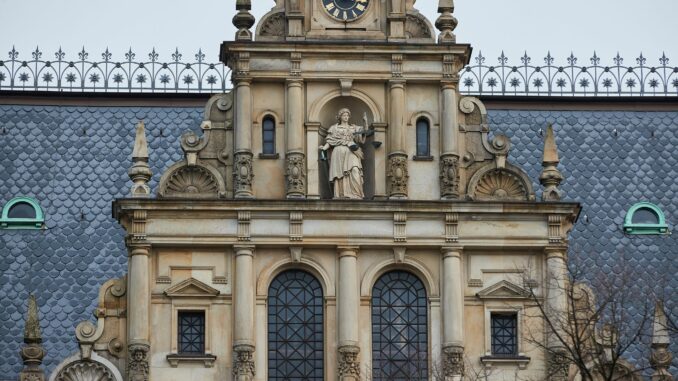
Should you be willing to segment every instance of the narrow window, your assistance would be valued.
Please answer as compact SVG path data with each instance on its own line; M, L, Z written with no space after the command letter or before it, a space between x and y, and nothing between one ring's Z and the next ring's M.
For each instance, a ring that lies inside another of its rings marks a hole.
M518 355L517 336L517 313L491 313L491 350L493 356L503 356L512 357Z
M263 150L263 155L275 155L275 122L272 116L266 116L263 120L262 138Z
M428 120L425 118L419 118L416 123L416 157L426 157L430 156L430 128Z
M179 327L178 328L178 344L179 354L190 355L203 355L205 352L205 315L203 311L180 311L178 314Z

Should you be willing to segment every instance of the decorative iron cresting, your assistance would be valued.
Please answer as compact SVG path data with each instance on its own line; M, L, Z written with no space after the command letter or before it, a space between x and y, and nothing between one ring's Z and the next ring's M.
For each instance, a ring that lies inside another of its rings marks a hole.
M176 49L169 60L161 60L155 49L146 55L138 55L130 49L121 57L115 57L107 48L97 60L84 49L77 53L77 59L68 58L61 48L51 56L45 55L38 47L31 54L31 59L24 58L14 47L8 53L8 60L0 60L0 91L29 91L167 93L221 93L230 89L230 70L221 63L210 63L205 61L205 55L200 49L194 56L195 60L188 60ZM526 53L514 63L502 52L495 63L479 52L460 73L460 92L470 95L520 96L549 96L562 97L585 96L617 97L622 96L642 96L657 97L678 96L678 66L670 66L670 59L663 53L655 63L641 53L637 58L625 61L618 53L607 66L595 52L590 58L581 60L572 54L560 63L549 53L542 59L533 59Z

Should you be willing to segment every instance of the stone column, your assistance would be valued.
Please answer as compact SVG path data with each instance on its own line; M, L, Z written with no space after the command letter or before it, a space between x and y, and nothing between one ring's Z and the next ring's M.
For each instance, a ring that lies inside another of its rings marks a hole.
M128 349L127 379L131 381L147 381L149 377L149 362L148 355L150 348L150 284L149 267L150 245L136 245L130 247L128 277Z
M464 373L464 338L463 331L464 303L462 279L461 256L463 250L459 247L444 247L441 249L443 256L442 301L443 317L443 368L445 379L460 380Z
M563 337L562 327L558 327L557 322L561 321L563 316L567 313L568 305L566 289L568 281L568 275L566 253L566 248L562 247L548 247L545 251L547 259L547 279L546 290L545 311L553 320L556 324L555 328L556 332L547 332L547 343L549 350L549 357L547 360L549 371L551 381L563 381L567 380L568 374L568 365L565 356L558 354L565 349L556 335Z
M441 199L446 200L459 198L459 166L457 106L458 102L457 91L457 84L452 82L443 82L441 90L442 91L441 118L440 178L440 189Z
M233 306L233 350L234 354L233 367L234 381L252 381L255 374L255 366L253 358L253 354L255 349L254 332L254 311L255 305L253 265L254 246L234 246L235 258L235 262L233 292L234 297Z
M304 127L303 98L303 80L299 79L289 79L287 82L287 105L285 126L287 143L286 162L287 198L305 198L306 194L306 182L305 159L303 144Z
M358 356L360 351L359 342L359 326L358 322L359 314L359 287L358 282L357 259L358 247L338 247L339 263L338 290L337 307L338 311L339 365L339 381L356 381L360 380L360 364L358 360Z
M390 101L389 124L389 161L387 174L389 198L394 199L403 199L407 198L408 192L408 168L407 155L404 149L405 121L405 81L401 80L391 80L389 97Z
M251 78L238 78L234 80L235 102L235 127L234 131L235 137L234 187L235 194L235 198L253 198L252 183L253 176L252 165L252 113Z

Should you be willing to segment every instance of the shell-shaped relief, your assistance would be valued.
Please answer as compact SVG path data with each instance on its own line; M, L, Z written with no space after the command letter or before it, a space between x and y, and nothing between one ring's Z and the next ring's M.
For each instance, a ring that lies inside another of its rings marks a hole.
M262 25L260 29L260 36L275 37L285 37L285 16L284 12L278 12L273 14L272 14L262 20Z
M430 28L428 24L422 16L418 14L407 14L406 21L405 30L408 38L419 39L425 39L432 38L432 33Z
M200 166L186 166L178 169L171 175L167 182L166 188L162 195L169 198L174 197L213 197L217 198L219 193L219 185L217 179L206 169Z
M507 171L499 169L495 169L485 173L478 183L475 190L475 199L480 200L526 200L528 197L528 193L521 179L517 176Z
M83 360L76 362L69 365L60 371L55 380L58 381L115 381L114 376L108 368L97 362Z

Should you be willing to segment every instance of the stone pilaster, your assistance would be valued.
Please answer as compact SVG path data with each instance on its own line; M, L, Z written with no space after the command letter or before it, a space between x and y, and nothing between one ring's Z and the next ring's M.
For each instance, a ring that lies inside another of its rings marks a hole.
M20 353L24 366L19 375L19 381L45 381L45 373L41 366L44 357L46 353L41 344L42 340L40 329L39 316L37 304L34 294L30 294L29 296L24 335L24 341L25 345L21 348Z
M234 79L235 90L235 134L234 187L235 198L253 198L254 196L252 189L253 174L252 163L253 156L252 151L252 118L251 79L245 76L249 73L249 67L248 63L238 61L238 67L243 70L238 77Z
M389 134L390 138L387 173L389 199L405 199L408 195L408 159L403 144L405 132L405 81L401 80L391 80L389 96L390 101L389 124Z
M443 257L442 300L443 320L443 370L446 377L456 377L460 380L464 373L464 343L463 328L464 306L461 263L462 247L448 246L441 249Z
M546 314L551 316L553 321L558 322L562 320L561 317L566 315L568 309L566 287L568 287L568 274L566 258L566 247L556 246L550 246L545 249L547 270L545 310ZM558 327L557 324L554 328L556 332L547 332L547 347L549 352L547 359L547 368L549 377L549 381L567 381L569 364L563 346L557 336L564 337L562 330L565 327Z
M340 381L355 381L360 380L360 368L358 356L360 351L359 342L358 318L359 304L359 292L357 264L358 247L338 247L339 260L338 295L337 301L338 317L338 335L339 341L338 345L339 357L339 376Z
M441 128L440 183L440 189L441 199L447 200L459 198L459 164L458 141L458 130L457 105L458 101L457 84L453 81L445 81L441 88L442 97Z
M233 371L236 381L251 381L255 373L255 366L253 358L253 354L255 349L254 330L254 311L255 305L253 264L254 246L248 245L234 246L235 258L235 262L233 292L234 296L233 307L234 312L233 343L234 360Z
M287 101L286 122L285 127L287 135L286 169L287 191L287 198L305 198L306 194L306 180L305 157L303 150L304 119L303 114L303 81L300 79L291 79L287 81Z
M128 310L128 347L127 380L132 381L147 381L149 377L149 361L148 357L150 346L149 318L150 314L149 307L150 302L149 267L150 246L142 244L135 244L129 248Z

